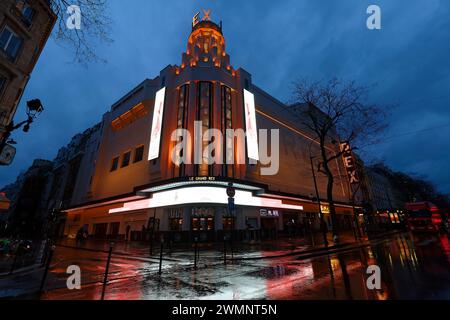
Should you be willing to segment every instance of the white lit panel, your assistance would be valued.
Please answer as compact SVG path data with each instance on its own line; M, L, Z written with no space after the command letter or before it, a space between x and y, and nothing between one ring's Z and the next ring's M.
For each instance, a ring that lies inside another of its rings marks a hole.
M164 109L165 95L166 88L164 87L156 93L152 125L150 142L148 160L153 160L159 158L162 125Z
M256 121L255 102L254 95L248 91L244 89L244 98L245 112L246 130L247 146L247 150L248 158L258 161L259 159L258 141L258 137L257 133L258 133Z

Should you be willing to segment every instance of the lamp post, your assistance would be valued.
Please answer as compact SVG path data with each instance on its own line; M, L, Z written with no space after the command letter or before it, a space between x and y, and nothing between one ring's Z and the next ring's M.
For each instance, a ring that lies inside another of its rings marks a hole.
M26 112L28 117L28 119L21 122L15 125L13 121L12 121L6 126L6 130L3 139L0 144L0 155L4 149L8 142L8 140L12 132L22 127L23 125L23 132L28 133L31 125L39 114L45 109L39 99L35 99L27 102L27 108Z

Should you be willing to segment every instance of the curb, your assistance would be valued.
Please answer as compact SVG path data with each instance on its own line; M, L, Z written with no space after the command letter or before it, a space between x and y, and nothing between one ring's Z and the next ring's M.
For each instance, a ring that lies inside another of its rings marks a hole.
M13 273L10 274L9 272L0 273L0 280L8 278L9 276L13 276L22 275L25 273L28 273L29 271L33 271L33 272L42 268L42 265L40 264L35 264L30 266L29 266L18 269L15 269Z
M330 251L334 252L341 251L338 249L343 249L355 247L355 248L362 247L370 245L371 241L382 239L388 236L396 234L403 233L403 231L394 231L383 234L377 236L367 240L355 242L346 242L338 244L325 247L323 246L318 248L314 248L303 250L294 251L287 253L278 255L266 256L253 257L243 258L245 257L239 258L231 258L226 260L234 261L251 260L257 260L279 258L286 257L294 255L307 255L316 256L320 253Z
M227 258L227 260L232 261L256 260L280 258L295 255L304 255L321 253L329 251L334 251L338 249L342 249L349 248L353 246L358 247L370 245L370 241L376 240L391 236L397 234L403 233L405 231L392 231L375 236L367 240L360 241L346 242L341 243L324 247L324 246L313 248L301 250L293 251L277 255L262 256L248 257L243 257ZM147 261L153 259L157 259L159 258L147 257L143 257L121 251L115 251L114 255L125 257L134 260ZM59 247L92 252L108 254L108 251L88 248L77 247L66 245L56 245ZM167 257L163 259L167 261L179 262L179 259L169 258Z
M354 243L341 243L341 244L324 247L308 249L304 250L294 251L291 252L278 255L277 255L250 257L232 258L226 260L234 261L251 260L255 260L270 259L286 257L294 255L322 252L351 246Z

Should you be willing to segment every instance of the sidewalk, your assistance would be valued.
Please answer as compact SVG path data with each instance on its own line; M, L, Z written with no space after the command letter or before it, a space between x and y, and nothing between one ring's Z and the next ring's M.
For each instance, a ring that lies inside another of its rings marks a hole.
M282 238L275 240L269 240L257 242L241 242L235 241L231 243L232 251L229 242L227 244L227 260L249 260L281 257L310 252L323 251L335 249L356 244L362 244L368 241L368 237L364 236L356 240L352 231L340 235L340 240L338 244L334 244L331 233L328 234L328 247L323 246L323 234L315 234L313 239L309 236L302 238L303 237ZM120 241L114 243L113 251L113 255L119 255L125 258L130 258L145 259L149 258L150 244L143 242L132 242ZM165 243L164 250L164 260L182 261L193 260L194 252L194 243L188 243L186 244L175 244L169 249ZM77 246L74 240L65 240L58 243L58 246L78 250L107 253L109 249L110 242L99 240L89 240L82 244ZM217 242L215 243L199 243L198 248L201 259L211 262L223 260L224 242ZM160 249L160 243L154 243L153 250L153 259L158 257Z
M309 238L284 238L254 243L233 243L233 254L232 256L228 245L227 252L227 260L236 262L248 260L265 259L270 259L297 255L297 259L306 259L311 257L353 248L357 246L364 246L370 243L368 238L364 237L356 241L352 232L341 235L341 240L339 244L334 244L330 235L328 236L329 246L324 247L322 234L316 234L313 240ZM109 242L91 240L86 242L81 246L76 246L75 241L65 240L57 245L55 257L52 261L50 273L56 272L53 276L53 281L57 281L60 274L65 275L65 270L61 269L60 264L67 263L73 259L85 259L94 263L91 276L88 271L83 273L93 283L98 283L103 277L104 260L109 249ZM42 267L33 266L26 269L18 270L12 275L0 275L0 298L11 297L19 297L23 299L34 299L39 297L38 290L44 271ZM146 266L147 271L154 270L149 273L156 273L159 257L160 243L155 244L152 257L149 253L149 244L140 242L122 242L114 243L113 252L113 259L117 264L114 268L120 268L124 261L138 261ZM165 268L170 268L171 265L183 265L186 272L190 272L193 267L194 255L193 243L173 246L171 253L166 247L163 258ZM223 264L223 242L209 244L199 244L199 257L202 266L215 267ZM388 237L391 233L378 234L378 238ZM109 272L113 273L118 270L111 269ZM61 287L60 282L56 287L50 286L54 288Z

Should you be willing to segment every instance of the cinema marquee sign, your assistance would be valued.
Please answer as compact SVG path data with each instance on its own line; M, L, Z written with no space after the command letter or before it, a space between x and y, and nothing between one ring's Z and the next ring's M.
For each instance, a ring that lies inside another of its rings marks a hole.
M209 8L208 10L202 9L203 13L203 17L200 21L200 12L196 13L193 17L192 23L192 27L194 27L201 21L209 21L211 20L210 15L211 15L211 11Z
M359 178L357 174L356 165L354 157L350 146L348 142L344 142L340 144L340 148L342 153L343 162L346 169L350 184L358 184L359 182Z

